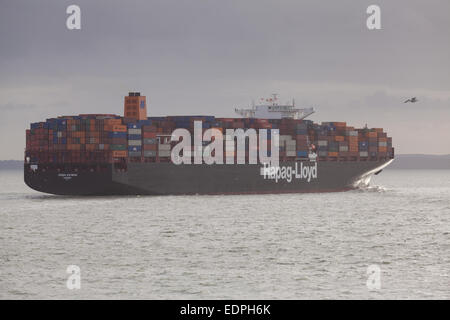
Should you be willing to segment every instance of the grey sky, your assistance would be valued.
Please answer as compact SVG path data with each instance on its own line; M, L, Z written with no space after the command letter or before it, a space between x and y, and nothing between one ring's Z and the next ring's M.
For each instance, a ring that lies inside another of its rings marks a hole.
M219 116L234 116L233 109L277 91L285 101L295 98L298 104L316 107L316 112L310 119L317 121L343 121L356 126L384 127L393 138L397 153L450 153L450 2L446 0L417 1L411 0L382 1L348 0L332 1L218 0L98 1L62 0L44 1L0 0L0 129L1 159L22 159L25 130L29 123L60 115L84 113L122 113L123 96L130 90L141 91L149 101L149 115L208 114ZM82 29L74 32L66 29L66 6L77 3L81 8ZM382 30L370 31L366 28L366 9L371 3L381 6ZM404 99L416 95L421 102L414 104L403 104Z

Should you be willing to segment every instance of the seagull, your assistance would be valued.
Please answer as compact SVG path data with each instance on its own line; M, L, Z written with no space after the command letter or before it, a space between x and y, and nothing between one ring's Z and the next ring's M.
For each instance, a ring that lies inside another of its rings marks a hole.
M409 102L414 103L418 101L419 100L415 97L408 99L405 101L404 102L404 103L408 103Z

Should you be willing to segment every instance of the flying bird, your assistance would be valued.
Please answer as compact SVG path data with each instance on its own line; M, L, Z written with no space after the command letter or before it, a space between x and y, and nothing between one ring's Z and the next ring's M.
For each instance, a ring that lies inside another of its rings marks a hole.
M414 103L418 101L419 100L415 97L408 99L405 101L404 102L404 103L408 103L409 102Z

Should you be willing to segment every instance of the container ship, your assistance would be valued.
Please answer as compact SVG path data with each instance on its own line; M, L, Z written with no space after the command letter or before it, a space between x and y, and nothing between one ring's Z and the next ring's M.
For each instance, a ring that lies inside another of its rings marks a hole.
M357 128L349 126L344 122L324 122L318 123L305 119L315 111L311 108L296 108L295 103L279 104L276 95L248 108L234 110L240 117L232 118L220 118L212 116L182 116L148 117L146 97L137 92L130 92L124 99L124 116L109 114L82 114L75 116L60 116L31 124L26 133L26 144L24 164L24 179L26 184L37 191L59 195L166 195L290 193L347 191L368 183L372 175L380 173L394 158L392 139L380 128ZM267 155L277 150L278 158L277 165L251 162L252 149L245 139L245 152L239 152L233 136L229 139L227 132L241 129L245 132L254 128L259 137L256 149L260 149L267 143ZM195 158L199 154L203 154L212 141L201 141L200 145L194 140L210 129L216 129L225 139L221 161L211 164ZM178 128L191 134L190 145L182 149L181 156L191 161L179 164L174 162L171 154L178 142L174 138L173 133ZM278 143L273 149L276 134ZM266 134L262 140L262 129Z

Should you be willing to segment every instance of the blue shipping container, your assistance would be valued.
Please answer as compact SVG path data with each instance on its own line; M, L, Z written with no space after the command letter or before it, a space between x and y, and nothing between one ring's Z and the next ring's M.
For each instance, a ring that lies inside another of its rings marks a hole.
M135 151L141 151L141 146L128 146L128 151L132 152Z
M141 140L141 138L142 136L138 134L129 134L128 136L128 140Z
M142 127L142 124L138 123L128 123L127 126L127 128L132 129L138 129Z
M151 125L152 123L152 121L150 120L140 120L138 123L142 126L147 125Z
M108 132L108 137L111 138L127 138L127 133L125 132Z
M360 143L359 141L359 145L360 149L362 147L367 147L368 145L367 141L361 141Z
M308 156L308 152L306 151L297 151L297 156L300 157L306 157Z

